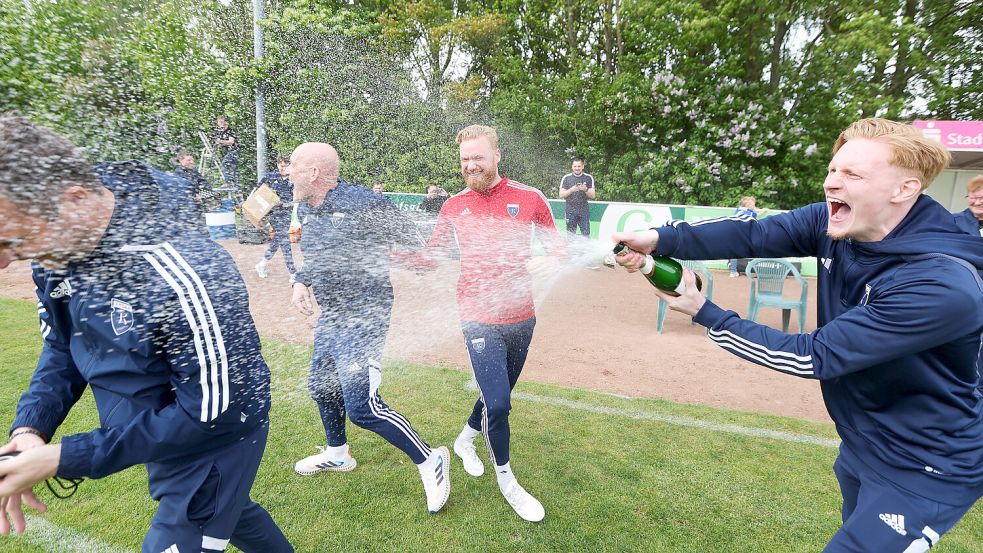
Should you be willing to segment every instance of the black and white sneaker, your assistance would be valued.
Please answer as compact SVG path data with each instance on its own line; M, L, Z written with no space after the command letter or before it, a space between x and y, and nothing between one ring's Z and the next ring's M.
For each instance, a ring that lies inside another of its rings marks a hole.
M432 450L429 458L418 466L426 495L428 511L432 514L438 512L447 502L450 492L450 455L447 447L443 446Z
M340 456L324 447L320 446L316 446L321 452L305 458L297 462L294 467L296 472L301 475L311 475L316 473L329 471L334 472L345 472L353 470L357 464L346 445L344 453Z

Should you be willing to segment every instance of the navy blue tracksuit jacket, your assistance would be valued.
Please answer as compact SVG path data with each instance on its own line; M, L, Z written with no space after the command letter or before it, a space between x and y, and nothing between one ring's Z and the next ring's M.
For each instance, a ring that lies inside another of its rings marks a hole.
M173 222L172 206L149 168L132 162L103 165L97 172L116 197L117 205L103 239L87 258L60 271L49 271L35 265L33 275L37 290L43 349L27 392L21 397L12 427L31 426L52 437L86 387L92 389L102 426L90 432L64 436L58 476L99 478L137 464L147 464L152 495L157 497L165 490L155 489L155 473L246 437L266 421L270 402L269 370L260 353L260 343L249 312L246 288L230 256L212 241Z
M808 334L787 334L747 320L708 301L695 317L715 343L749 361L792 375L820 380L827 408L846 449L877 474L925 498L955 504L970 502L983 495L983 398L978 387L983 304L979 272L983 267L983 240L960 231L947 209L923 194L900 224L883 241L864 243L827 237L827 204L819 203L756 221L741 221L725 217L690 224L678 221L660 229L656 253L684 259L815 256L819 262L818 287L818 329Z
M956 225L963 230L963 231L976 236L981 236L981 222L971 210L968 208L961 212L953 214Z

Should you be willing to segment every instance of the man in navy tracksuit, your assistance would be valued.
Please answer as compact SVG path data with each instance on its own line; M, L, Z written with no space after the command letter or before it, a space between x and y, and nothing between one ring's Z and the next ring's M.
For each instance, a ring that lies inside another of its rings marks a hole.
M145 553L223 551L229 543L250 552L288 552L293 550L268 513L248 497L268 438L269 370L261 356L259 339L249 314L246 288L228 254L205 236L173 223L173 204L152 170L136 161L102 165L93 172L68 141L21 118L0 118L0 269L17 259L32 259L43 347L32 381L18 404L8 443L0 452L19 450L21 455L0 463L0 497L18 532L25 530L20 501L41 507L30 487L50 476L100 478L138 464L146 464L151 497L160 502L142 546ZM102 425L91 432L62 436L60 443L47 445L87 386L92 390ZM7 516L1 516L0 533L10 532ZM21 162L25 155L34 161L26 170Z
M757 221L738 221L730 217L690 224L679 222L651 231L613 235L636 250L689 259L752 257L814 256L819 260L818 329L809 334L788 335L744 319L703 299L690 272L685 275L688 291L678 298L665 297L672 309L694 316L715 343L743 358L782 372L821 381L824 399L842 441L834 469L843 495L842 526L826 547L826 552L927 552L983 495L983 397L978 389L981 336L983 329L983 240L959 231L947 209L921 193L948 163L948 152L910 126L881 119L865 119L852 124L838 137L824 186L827 201ZM642 256L632 251L618 261L630 269L638 267Z
M289 158L282 156L278 156L277 161L278 171L271 172L262 179L260 184L267 184L280 199L280 203L271 210L267 218L274 231L274 234L262 258L254 268L262 279L268 276L267 264L275 255L277 251L281 251L292 282L295 277L296 269L293 258L289 233L293 210L292 186L287 178L283 176L283 172L289 163Z
M294 186L294 200L299 202L298 213L302 225L301 248L305 260L294 285L293 302L303 314L313 314L311 291L322 311L315 332L309 390L317 404L327 438L327 449L297 462L294 469L303 476L325 471L349 471L356 465L350 453L345 432L345 411L354 423L375 432L402 451L418 466L431 514L444 507L450 492L450 461L447 447L430 448L403 416L390 408L377 393L381 382L381 358L390 323L393 295L390 279L390 250L395 246L421 247L423 243L414 225L385 197L338 178L339 160L334 148L325 143L309 143L299 146L291 156L287 175Z

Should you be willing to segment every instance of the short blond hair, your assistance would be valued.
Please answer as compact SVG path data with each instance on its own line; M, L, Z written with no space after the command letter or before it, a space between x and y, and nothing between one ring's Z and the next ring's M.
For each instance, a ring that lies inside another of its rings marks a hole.
M750 203L755 202L756 202L756 200L754 196L742 196L739 203L741 207L747 207Z
M459 131L456 137L456 142L459 146L464 141L476 139L483 136L487 137L492 147L496 149L499 148L499 139L497 131L492 127L481 125L471 125Z
M967 193L972 193L978 191L983 188L983 175L979 175L974 177L967 182Z
M921 190L925 190L950 163L951 155L941 143L925 137L919 129L911 125L880 118L865 118L853 123L840 133L833 146L833 155L850 139L868 139L884 143L891 147L892 153L889 163L910 172L921 181Z

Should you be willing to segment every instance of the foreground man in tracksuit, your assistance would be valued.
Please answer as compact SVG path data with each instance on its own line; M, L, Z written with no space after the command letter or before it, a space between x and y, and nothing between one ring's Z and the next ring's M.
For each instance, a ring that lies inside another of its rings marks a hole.
M377 433L408 456L418 466L430 513L435 513L445 505L450 493L450 455L447 447L431 448L417 433L406 418L385 404L378 392L381 381L381 363L394 298L390 278L390 250L396 246L419 247L423 245L415 226L385 196L339 179L339 159L334 147L324 143L305 143L292 152L287 174L294 187L293 196L299 203L298 216L302 224L301 245L303 268L296 276L293 291L293 304L305 315L313 314L313 298L322 309L315 332L309 390L318 407L327 439L327 448L295 463L295 471L304 476L324 471L349 471L357 465L348 447L345 429L345 413L357 425Z
M267 512L248 498L268 435L269 373L249 311L245 287L229 255L206 237L174 223L170 205L148 166L133 161L102 165L94 172L68 141L21 118L0 118L0 269L17 259L33 259L43 349L29 388L18 404L9 442L0 452L21 451L18 457L0 462L1 534L10 533L9 514L18 533L25 529L21 501L44 511L30 487L48 477L100 478L141 463L147 466L150 494L159 504L143 543L143 553L221 551L230 543L249 553L294 551ZM91 387L102 425L91 432L62 436L59 444L48 444L87 386Z
M492 127L473 125L458 132L461 171L468 188L446 200L441 209L427 250L432 253L449 251L456 241L460 249L460 271L457 298L462 330L479 391L479 398L453 447L469 476L481 476L485 471L473 442L479 433L483 433L501 492L509 504L521 518L533 522L541 521L546 514L542 504L518 483L510 463L510 397L525 363L536 322L531 272L551 274L557 263L557 256L566 256L564 242L557 231L549 205L544 195L536 189L501 176L498 167L501 157L497 132ZM532 256L532 245L535 240L540 240L552 256ZM418 268L434 267L436 261L432 255L417 258Z
M842 526L826 547L827 552L911 553L927 551L983 496L983 399L977 389L983 316L983 292L979 272L983 267L983 240L962 232L944 207L921 193L948 163L949 155L939 143L923 138L915 127L880 119L865 119L852 124L837 139L824 186L827 201L757 221L713 220L692 224L677 222L657 230L613 235L636 250L687 259L750 257L815 256L819 262L818 329L808 334L788 335L744 319L705 300L696 288L692 273L685 274L688 291L678 298L664 296L671 308L695 317L715 343L745 359L791 375L820 380L825 402L842 441L834 469L843 496ZM634 252L618 259L629 269L638 268L642 256Z

